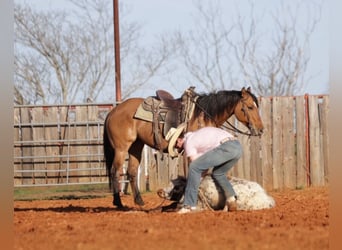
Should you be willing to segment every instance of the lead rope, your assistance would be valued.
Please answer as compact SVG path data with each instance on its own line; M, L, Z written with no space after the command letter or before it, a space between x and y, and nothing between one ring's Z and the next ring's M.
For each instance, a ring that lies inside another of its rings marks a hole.
M214 210L208 202L208 201L203 192L202 189L199 189L198 195L200 199L202 202L203 205L203 202L207 209L209 209L210 211L214 211Z
M140 211L147 212L147 213L152 211L159 210L162 206L166 200L166 198L164 198L161 202L160 204L153 208L149 209L144 209L143 206L139 205L138 211Z

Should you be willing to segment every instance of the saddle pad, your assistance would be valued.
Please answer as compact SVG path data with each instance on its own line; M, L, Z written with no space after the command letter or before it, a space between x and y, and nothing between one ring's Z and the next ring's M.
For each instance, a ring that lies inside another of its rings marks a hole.
M137 109L136 114L135 112L134 118L136 118L141 119L145 121L152 122L153 120L153 113L150 111L146 111L142 106L142 104L140 104Z

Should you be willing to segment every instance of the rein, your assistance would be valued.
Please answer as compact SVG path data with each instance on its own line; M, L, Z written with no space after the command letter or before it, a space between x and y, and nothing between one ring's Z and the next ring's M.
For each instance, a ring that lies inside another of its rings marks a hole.
M228 119L224 122L227 123L230 127L227 126L223 124L223 125L220 126L222 127L232 131L242 134L250 136L252 136L252 134L247 132L242 131L234 126L234 125L229 122ZM202 110L208 117L212 119L213 117L201 106L195 101L194 100L194 104ZM245 106L243 103L243 110L246 114L248 117L248 121L249 119L248 112L246 112L244 106ZM216 126L218 126L218 124L213 120Z
M252 136L252 134L247 132L241 131L241 130L237 128L233 125L227 120L224 122L229 123L227 124L231 127L229 127L223 124L221 127L223 127L227 129L232 131L237 132L244 135Z
M160 209L167 199L165 198L164 197L160 204L153 208L149 209L144 209L143 206L139 205L139 211L145 212L149 213L147 212L152 212Z

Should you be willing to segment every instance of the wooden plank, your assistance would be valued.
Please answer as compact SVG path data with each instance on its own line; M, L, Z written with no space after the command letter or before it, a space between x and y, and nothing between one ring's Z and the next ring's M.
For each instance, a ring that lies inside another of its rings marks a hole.
M87 159L88 159L86 155L89 154L88 150L88 146L80 144L77 145L77 149L76 151L78 155L77 158L78 163L77 164L77 169L83 169L88 167ZM78 123L82 123L87 122L88 118L88 107L86 106L76 106L76 122ZM89 139L88 128L88 126L84 126L76 125L77 126L76 135L76 139L79 140L85 140ZM77 176L77 182L89 182L90 178L85 176L89 173L85 170L80 170L78 171L73 171L72 174L76 176Z
M238 134L238 138L242 146L243 151L242 156L239 161L241 162L242 170L238 171L243 175L238 177L243 178L249 180L256 180L251 178L251 168L250 164L251 160L250 141L250 138L247 136L242 134ZM244 125L240 122L239 122L235 124L236 126L239 130L246 131L246 126Z
M309 111L310 143L310 168L311 186L320 186L324 184L324 170L321 147L320 136L320 126L318 112L318 101L316 96L309 96Z
M145 170L145 166L141 164L140 164L138 169L137 178L138 188L140 192L145 192L146 190L146 181Z
M262 185L263 181L262 179L263 179L261 153L261 138L258 136L251 136L250 139L250 144L251 160L250 165L251 163L251 173L252 179L253 179L258 183ZM260 102L261 101L259 97L259 104Z
M94 124L98 122L98 107L93 105L87 106L88 110L88 118L87 120L91 123L87 128L89 142L88 145L88 158L89 164L88 162L87 168L91 168L90 169L89 173L91 177L89 179L90 182L94 182L98 181L98 177L96 176L100 176L100 170L92 170L99 167L100 167L99 161L101 156L98 156L99 153L101 149L101 145L100 145L96 143L101 143L102 136L99 133L99 127Z
M147 146L144 146L142 153L142 156L140 166L138 180L139 178L139 190L142 192L148 191L147 183L148 171L148 150Z
M34 169L33 162L32 164L33 159L25 158L26 157L32 157L33 153L33 149L32 146L26 146L22 147L22 157L24 157L22 161L22 170L26 170L25 171ZM22 108L20 112L21 125L22 124L31 124L31 108ZM23 142L28 141L32 141L32 127L21 127L20 131L21 135L21 138ZM28 184L34 184L33 181L33 173L31 172L25 172L27 173L22 173L22 178L23 176L22 183L23 185Z
M104 162L100 163L101 170L100 172L103 177L100 178L99 181L107 181L106 172L106 165L104 161L104 155L99 159ZM103 132L103 125L101 125L100 129L101 143L103 143L103 138L102 140ZM101 145L99 149L102 154L103 155L103 146Z
M260 138L255 136L251 136L249 139L250 141L250 172L251 180L253 180L260 184L262 183L262 172L260 154Z
M283 98L279 97L275 97L274 96L272 105L273 107L273 128L272 126L273 132L273 146L272 150L273 158L273 177L274 189L281 189L284 187L283 182L283 164L282 166L283 160L283 138L282 129L283 131L282 122L282 109L283 101L282 103Z
M101 125L100 128L99 139L102 145L103 141L103 137L104 123L106 117L109 112L113 107L113 106L109 105L111 106L99 106L98 109L98 119ZM104 170L101 170L102 175L104 175L104 177L101 177L100 181L107 181L107 177L105 177L106 173L106 166L104 161L101 165L103 169ZM103 146L101 145L99 149L102 154L103 154ZM102 155L101 160L104 160L104 158ZM147 164L146 167L148 166ZM147 171L148 173L148 170Z
M45 127L45 141L48 142L52 140L55 141L60 139L60 132L57 125L58 121L58 114L59 112L58 107L50 107L45 109L44 110L44 121L45 123L56 124L56 126L49 127ZM54 170L60 170L62 166L60 164L60 143L56 143L49 144L51 145L46 147L46 155L51 156L56 156L54 157L49 159L49 163L47 167L47 169ZM46 174L48 178L48 183L58 183L60 174L57 172L49 172Z
M261 155L262 177L263 177L261 185L267 190L273 190L273 168L272 145L273 132L272 127L272 98L268 98L264 97L266 98L261 98L260 103L260 111L264 127L264 131L261 137Z
M168 158L167 154L163 153L160 153L158 150L157 153L157 157L158 175L158 183L159 187L158 188L161 186L167 186L169 183L169 175L168 177L169 171Z
M40 141L45 143L34 144L32 149L33 153L33 156L37 157L33 161L34 170L40 171L33 174L33 182L36 184L44 184L48 183L48 176L46 171L48 168L48 161L50 161L49 156L46 151L49 146L46 145L49 143L49 138L45 138L45 129L44 125L43 125L38 127L38 126L33 128L32 133L33 141L38 142ZM32 123L35 124L45 124L45 118L46 114L43 109L43 107L36 107L32 109ZM40 170L44 170L41 173Z
M150 190L157 190L158 188L158 173L157 158L156 151L151 148L149 148L148 153L149 164L148 165L148 174L149 186Z
M143 176L144 181L140 182L143 184L140 186L140 190L144 192L146 191L150 191L149 176L149 150L148 146L144 146L142 155L142 159L141 164L143 167Z
M243 159L243 155L239 160L228 173L229 176L232 176L242 178L244 177L244 170ZM235 116L232 116L227 120L236 127L239 122L238 122ZM240 139L243 137L239 137L237 133L232 131L229 129L225 128L228 132L234 134L232 135L238 136L238 137L241 144L241 140ZM230 126L228 125L226 126L230 128Z
M328 184L329 182L329 139L328 126L329 104L329 97L327 96L323 96L322 101L322 106L320 114L321 120L320 118L321 126L321 140L322 142L321 147L323 151L323 155L324 175L324 184Z
M295 122L294 117L295 113L294 108L294 101L293 97L284 97L283 100L283 107L282 105L283 111L282 110L283 118L283 161L284 187L287 188L291 188L291 189L296 187L296 170L295 151L294 124Z
M15 171L23 169L22 168L22 160L18 159L15 159L14 161L14 185L20 185L22 181L22 174L20 173L15 172ZM20 125L21 123L20 112L20 108L15 106L13 111L14 113L14 124L16 125ZM22 155L22 148L21 144L15 144L14 146L13 153L14 158L23 156ZM13 138L14 142L18 142L19 143L21 140L20 127L14 127Z
M78 147L75 146L74 143L71 143L72 140L76 140L77 138L77 128L75 124L76 122L76 108L69 106L67 110L67 122L68 124L65 138L68 139L66 143L67 153L68 157L65 160L66 180L67 183L72 182L77 183L79 179L71 176L77 174L70 169L74 169L78 167L77 160L78 162L78 157L73 156L78 153Z
M179 156L178 174L178 175L182 176L186 176L187 175L187 171L186 171L188 168L188 160L186 156L184 155L186 154L181 154L183 155Z
M71 151L70 153L71 145L67 142L75 136L71 136L70 129L68 125L60 125L63 124L68 124L69 120L69 107L59 107L59 117L58 122L60 129L59 138L62 142L60 143L59 150L59 154L67 156L67 157L60 158L59 165L59 169L64 171L58 173L58 178L57 183L66 183L67 181L67 174L66 170L69 165L69 155L73 153Z
M298 188L302 188L307 186L307 179L309 175L309 173L306 168L307 161L306 160L306 137L305 114L306 110L305 105L305 97L303 96L297 96L295 100L296 102L296 174L296 187Z
M177 178L179 171L179 166L180 158L182 157L175 157L173 158L169 156L167 156L169 168L168 181L169 182L173 179Z

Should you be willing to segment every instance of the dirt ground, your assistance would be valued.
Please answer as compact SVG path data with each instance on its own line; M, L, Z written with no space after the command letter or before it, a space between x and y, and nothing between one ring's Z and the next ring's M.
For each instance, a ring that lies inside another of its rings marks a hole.
M172 212L161 212L160 206L167 205L171 202L164 201L154 193L146 193L142 195L146 205L142 207L134 206L130 194L122 197L124 204L129 206L128 211L117 211L111 204L111 197L107 196L103 198L87 199L55 200L14 201L14 249L80 249L84 250L93 249L139 249L143 250L166 249L194 249L198 250L203 249L306 249L317 249L321 250L329 248L329 210L328 187L274 192L268 193L276 199L276 207L268 210L228 212L216 211L217 212L208 211L190 214L179 214Z

